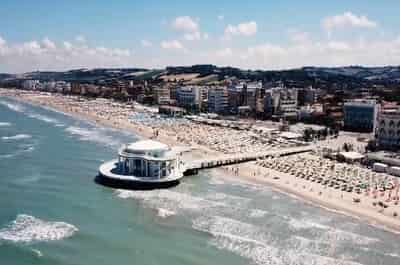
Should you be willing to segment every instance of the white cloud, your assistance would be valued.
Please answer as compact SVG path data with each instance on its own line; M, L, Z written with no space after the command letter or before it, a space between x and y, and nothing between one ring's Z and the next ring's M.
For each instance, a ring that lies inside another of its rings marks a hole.
M182 38L187 41L195 41L208 38L208 35L206 35L201 33L199 25L197 21L196 20L189 16L182 16L174 19L172 23L172 27L177 31L183 33L183 37Z
M193 33L188 33L184 34L184 38L183 36L184 39L189 41L200 40L201 38L202 37L200 32L195 32Z
M327 48L333 51L341 52L350 51L351 49L350 45L349 44L345 42L336 41L332 41L327 44Z
M47 49L52 50L56 49L56 47L55 43L46 37L46 38L43 39L42 43L44 48Z
M246 49L238 49L232 50L232 54L219 50L215 51L209 55L209 60L213 63L222 63L247 68L256 69L281 69L296 68L308 65L321 66L365 65L367 66L392 65L397 65L400 60L400 43L394 39L384 41L374 40L366 41L362 40L348 41L338 41L314 42L310 41L305 43L293 43L286 45L279 45L267 43L251 46ZM222 58L214 56L215 54L224 55L229 55Z
M199 27L197 22L192 18L189 16L181 16L176 18L175 18L172 24L173 28L178 31L189 33L199 32Z
M179 50L180 49L184 49L184 47L178 40L174 40L166 41L165 40L161 42L161 48L166 49L175 49Z
M0 35L0 46L2 46L6 44L6 42Z
M306 65L327 66L350 65L397 65L400 60L400 38L382 40L371 38L337 39L333 40L324 38L316 40L310 36L306 42L302 32L295 32L293 40L285 44L268 43L261 43L242 48L242 44L237 46L233 43L226 47L202 46L195 46L189 51L180 40L165 40L157 45L153 44L153 48L160 52L158 56L150 58L145 54L139 54L127 49L91 46L68 40L58 43L48 39L38 41L34 40L17 43L13 43L0 38L0 72L23 72L35 70L62 70L78 68L111 67L144 67L151 68L169 65L188 65L202 63L210 63L220 65L229 65L251 69L282 69L302 67ZM179 51L174 54L171 50Z
M17 47L17 51L21 54L30 54L37 55L41 53L42 51L42 49L40 45L37 41L31 41L23 43L22 44Z
M205 35L201 33L200 28L197 21L191 17L189 16L181 16L176 18L175 18L173 22L172 23L172 27L177 31L183 33L183 34L182 38L187 41L194 41L201 40L204 36Z
M376 28L378 25L378 23L374 21L369 19L368 17L363 15L359 16L356 15L351 12L346 12L344 13L339 15L331 16L324 18L321 23L323 28L327 31L329 32L333 30L335 28L352 27L357 28Z
M90 47L73 42L65 41L59 45L47 38L39 42L35 40L19 43L9 44L4 39L0 47L0 71L13 72L22 72L36 70L61 70L86 67L113 67L130 66L132 61L132 51L126 49L99 47Z
M153 45L153 43L147 40L143 39L142 41L141 39L141 45L144 47L152 47Z
M305 43L310 41L310 36L308 32L300 31L291 29L291 30L288 31L290 41L294 43Z
M279 56L283 56L285 53L285 49L280 46L271 44L269 43L265 43L267 44L258 45L250 47L247 50L247 56L250 57L255 56L253 57L266 58L270 58Z
M75 37L75 41L82 43L86 42L86 39L84 35L79 35Z
M257 23L254 21L250 21L248 22L244 22L234 26L230 24L225 28L224 36L227 38L229 38L234 35L252 36L253 35L257 33Z
M67 50L71 50L73 46L71 45L73 44L67 41L65 41L64 40L63 45L66 51Z
M231 48L227 47L228 48L224 48L216 51L215 55L219 57L229 57L233 55L233 50Z

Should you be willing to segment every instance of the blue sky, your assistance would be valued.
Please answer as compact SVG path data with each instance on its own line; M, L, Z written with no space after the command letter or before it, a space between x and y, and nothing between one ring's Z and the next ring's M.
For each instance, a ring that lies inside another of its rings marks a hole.
M268 1L214 1L209 0L195 1L130 1L80 0L58 1L42 0L34 1L2 0L0 4L0 72L19 72L35 70L56 70L85 67L125 67L130 66L159 67L200 63L212 63L220 65L229 65L255 69L280 69L298 67L306 65L325 65L329 66L355 64L376 65L397 64L400 60L400 30L398 16L400 2L395 0L377 1Z

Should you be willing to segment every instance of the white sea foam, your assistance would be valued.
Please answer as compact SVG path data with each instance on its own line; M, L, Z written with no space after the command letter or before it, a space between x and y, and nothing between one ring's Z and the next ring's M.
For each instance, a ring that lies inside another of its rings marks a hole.
M211 192L205 195L205 199L215 201L224 202L222 203L227 203L232 207L239 207L250 202L252 200L249 198L238 196L232 195L220 192Z
M43 255L41 251L37 249L32 249L32 252L36 254L37 257L42 257Z
M63 126L63 124L56 119L54 118L48 117L48 116L36 113L28 112L30 113L26 113L28 117L43 121L47 123L55 124L55 125L59 126Z
M367 245L373 243L379 242L379 239L361 235L349 231L345 231L340 229L332 229L324 233L320 236L319 240L323 242L335 242L339 243L344 242L351 243L355 245Z
M11 123L7 122L0 122L0 127L7 127L11 126Z
M26 109L21 105L16 103L12 103L4 101L0 101L0 104L7 107L11 110L18 112L22 112Z
M160 209L157 209L157 215L162 218L165 218L176 215L176 212L174 211L162 208L158 208Z
M252 218L259 218L264 217L267 213L268 215L268 211L263 210L259 209L251 209L250 212L249 216Z
M13 154L8 154L0 155L0 158L12 158L16 156L18 154L15 153Z
M290 227L296 230L306 230L311 229L318 233L318 237L316 240L320 242L326 243L330 243L335 242L333 243L351 242L356 245L366 245L380 241L376 238L374 238L339 229L335 227L320 223L310 219L300 219L290 218L289 223ZM317 229L321 231L315 231Z
M278 200L281 198L277 195L273 195L272 198L274 200Z
M101 128L97 128L97 127L92 129L80 127L72 126L70 126L65 129L65 131L73 135L79 136L79 139L83 141L90 141L99 143L104 144L110 146L120 146L121 142L114 139L110 136L105 134Z
M399 258L400 256L400 254L398 253L388 253L384 255L392 257L396 258Z
M316 222L312 220L306 219L302 219L290 218L289 221L289 226L294 229L296 230L311 229L315 229L315 228L319 229L326 230L330 229L330 227L326 225L319 223Z
M0 230L0 240L3 240L15 242L25 243L41 241L49 241L60 240L65 238L70 237L78 231L76 227L70 224L63 222L52 222L44 221L38 218L24 214L20 214L9 226Z
M135 199L140 200L147 206L153 209L157 209L161 208L166 209L170 211L177 212L180 210L184 210L194 212L202 212L207 211L212 208L219 207L223 207L226 205L221 202L217 202L194 196L184 193L178 192L171 190L163 190L143 191L139 191L117 190L116 193L118 197L126 199L131 198Z
M7 141L16 140L28 139L32 137L31 135L27 134L16 134L18 135L10 136L4 136L0 139Z
M316 265L335 265L339 264L348 265L358 265L360 264L350 260L340 259L336 259L318 254L309 252L304 246L291 246L282 248L276 245L274 238L269 234L261 230L257 226L232 219L219 216L211 216L213 217L202 216L193 221L193 228L199 231L206 232L212 236L210 243L218 248L228 250L250 260L255 264L272 264L277 265L286 264L307 265L311 264ZM308 246L308 241L304 243Z
M31 152L35 150L35 144L25 144L23 145L19 145L19 149L17 149L14 153L1 155L0 154L0 158L12 158L24 153Z

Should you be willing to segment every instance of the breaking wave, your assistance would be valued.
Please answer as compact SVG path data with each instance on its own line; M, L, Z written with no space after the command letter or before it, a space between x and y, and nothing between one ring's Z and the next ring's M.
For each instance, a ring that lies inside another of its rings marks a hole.
M8 154L2 154L1 153L0 158L12 158L24 153L33 152L35 149L35 143L31 144L27 144L19 145L19 149L17 149L14 153Z
M0 230L0 240L9 241L19 243L23 243L59 240L70 237L75 234L78 230L75 226L64 222L48 222L32 216L23 214L19 214L16 218L9 226Z
M90 141L99 143L104 144L108 146L115 146L119 147L122 143L119 141L114 139L110 136L105 134L101 128L95 128L91 129L87 128L72 126L70 126L65 129L65 131L73 135L79 136L79 139L83 141Z
M170 211L177 212L181 209L193 212L207 211L207 209L213 208L226 205L221 202L217 202L194 196L187 194L169 190L140 191L117 190L116 192L118 197L125 199L131 198L140 200L147 206L153 209L157 209L162 208Z
M266 264L281 265L286 264L307 265L311 264L316 265L335 265L339 264L348 265L360 265L360 263L348 260L342 258L338 259L310 252L301 245L297 247L294 245L287 247L277 247L274 239L269 233L261 231L259 227L233 219L219 216L208 217L202 216L193 221L192 227L196 230L204 232L212 236L211 244L220 249L224 249L232 252L250 260L255 264Z
M160 218L165 218L176 215L176 212L174 211L162 208L158 208L160 209L157 209L157 216L162 217Z
M26 109L21 105L16 103L12 103L4 101L0 101L0 104L4 106L5 106L11 110L18 112L22 112Z
M7 122L0 122L0 127L7 127L11 126L11 123Z
M27 116L31 118L43 121L47 123L55 124L57 126L63 126L63 124L56 119L49 117L45 115L34 113L28 112L30 113L26 113Z
M259 209L251 209L249 216L253 218L259 218L263 217L268 214L268 211L263 210Z
M30 139L32 136L28 134L16 134L18 135L10 136L4 136L0 139L7 141L15 140Z

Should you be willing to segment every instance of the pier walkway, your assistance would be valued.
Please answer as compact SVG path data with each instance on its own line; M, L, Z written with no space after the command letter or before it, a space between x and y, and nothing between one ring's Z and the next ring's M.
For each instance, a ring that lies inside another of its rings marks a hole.
M288 148L284 148L277 150L273 150L259 153L249 154L229 155L225 155L208 159L198 160L193 161L185 164L185 168L184 175L191 175L196 174L199 170L219 167L229 165L242 163L246 162L255 161L259 159L264 159L268 157L286 156L289 155L308 152L312 151L316 148L312 144L307 146L295 147Z

